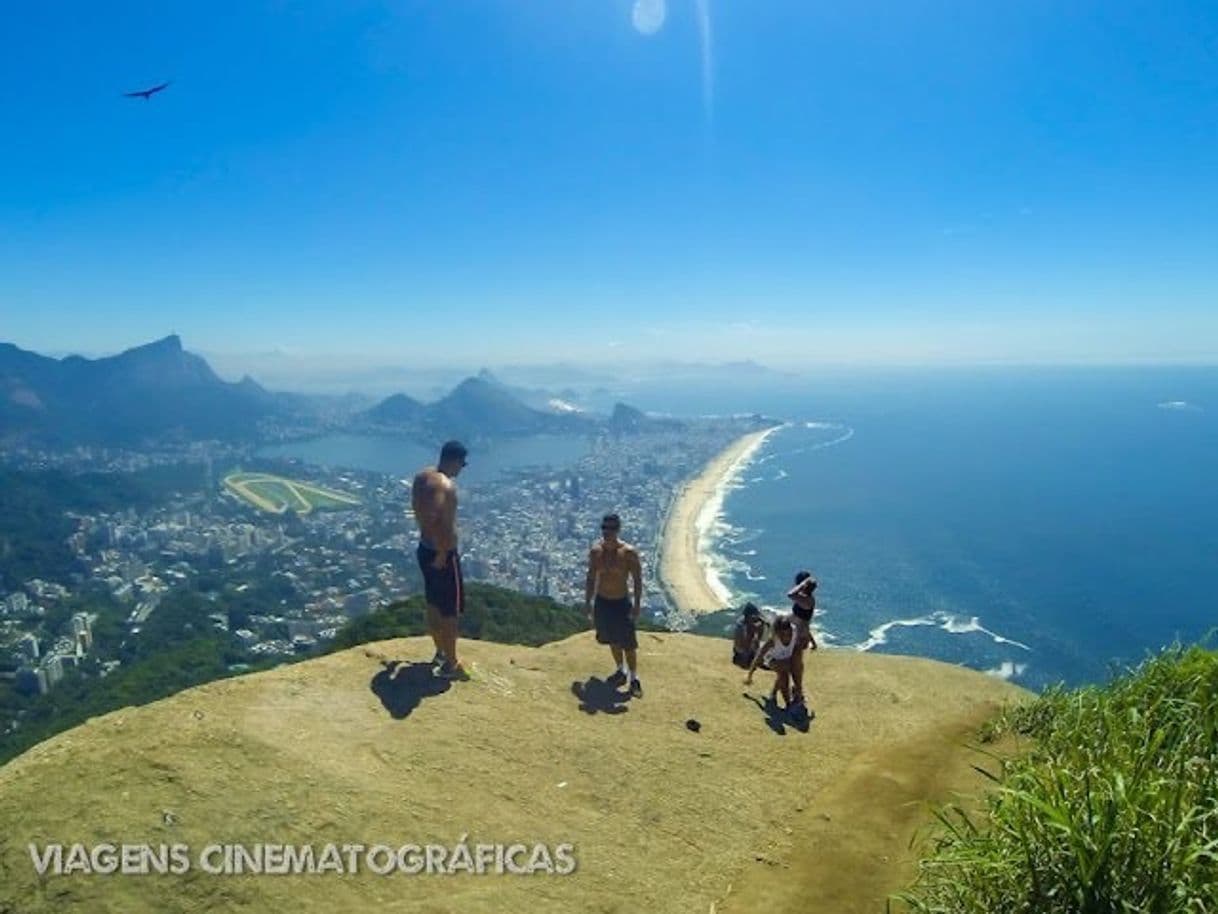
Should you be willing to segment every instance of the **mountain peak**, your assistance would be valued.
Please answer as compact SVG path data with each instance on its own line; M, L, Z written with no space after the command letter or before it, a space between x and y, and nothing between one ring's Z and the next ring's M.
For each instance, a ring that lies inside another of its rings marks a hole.
M181 338L176 334L171 334L152 342L131 348L125 351L123 355L139 353L154 354L179 354L183 352Z
M454 389L452 393L456 393L459 391L484 391L494 388L493 377L484 371L476 376L470 376L461 381Z
M36 434L60 441L135 441L162 434L231 438L245 434L253 422L275 409L274 398L249 377L231 385L218 377L203 358L184 350L179 335L173 333L156 341L128 349L117 355L94 359L70 355L61 361L18 350L0 349L0 367L25 403L37 402L45 407L37 425L13 426L18 434Z
M644 412L619 401L614 407L609 421L610 427L621 430L637 430L647 422Z
M402 392L388 397L367 411L368 418L379 424L411 423L419 421L426 415L426 406Z

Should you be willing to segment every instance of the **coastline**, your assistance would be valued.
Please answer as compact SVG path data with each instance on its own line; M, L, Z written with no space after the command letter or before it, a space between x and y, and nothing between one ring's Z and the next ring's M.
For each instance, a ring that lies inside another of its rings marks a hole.
M683 484L668 511L661 535L658 577L669 603L679 613L698 615L714 612L728 607L730 595L704 564L702 546L703 533L716 518L729 485L771 435L783 426L777 425L766 429L749 433L737 439L710 461L697 476Z

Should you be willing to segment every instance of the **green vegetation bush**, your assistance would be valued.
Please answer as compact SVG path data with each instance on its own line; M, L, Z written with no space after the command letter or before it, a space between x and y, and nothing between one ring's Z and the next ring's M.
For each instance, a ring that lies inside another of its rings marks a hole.
M527 595L486 584L468 583L465 595L465 611L460 620L461 637L535 646L568 637L589 627L583 609L561 605L548 598ZM425 602L420 594L352 621L337 633L330 650L343 650L363 643L426 634Z
M1032 703L1009 710L986 736L992 739L1011 731L1031 738L1034 746L1028 754L1004 761L982 817L971 816L955 805L938 812L941 829L912 889L896 899L913 911L942 914L1200 914L1218 911L1218 653L1196 647L1170 649L1108 685L1075 690L1051 689Z

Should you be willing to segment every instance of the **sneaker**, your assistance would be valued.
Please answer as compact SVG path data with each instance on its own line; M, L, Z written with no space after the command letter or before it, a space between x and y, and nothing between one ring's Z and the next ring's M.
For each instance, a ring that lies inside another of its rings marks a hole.
M630 694L634 697L641 698L643 694L642 688L640 680L636 677L630 682Z
M446 658L444 654L441 650L437 650L431 661L432 667L446 665Z
M454 665L446 661L436 674L442 678L454 681L469 681L471 677L462 665Z
M624 684L627 679L627 675L619 669L614 671L611 675L607 677L606 682L611 685L616 686Z

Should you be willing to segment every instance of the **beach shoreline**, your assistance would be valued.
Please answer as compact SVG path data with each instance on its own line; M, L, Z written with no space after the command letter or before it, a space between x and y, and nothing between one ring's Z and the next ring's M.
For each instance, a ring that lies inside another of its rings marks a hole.
M692 479L683 484L670 506L661 534L658 576L669 605L680 614L702 615L728 608L729 595L720 583L717 591L705 562L702 546L703 530L713 518L705 516L712 508L717 512L729 484L750 461L768 438L783 426L776 426L743 435L718 454Z

